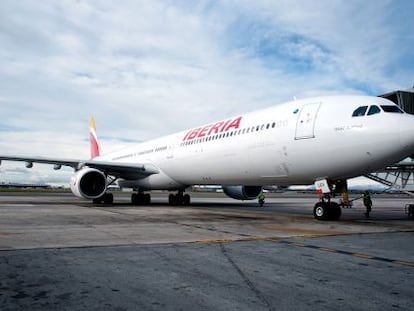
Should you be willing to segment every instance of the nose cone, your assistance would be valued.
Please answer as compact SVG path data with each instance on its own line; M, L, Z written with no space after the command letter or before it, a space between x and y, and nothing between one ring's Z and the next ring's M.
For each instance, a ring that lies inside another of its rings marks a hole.
M407 156L410 155L414 154L414 116L412 115L404 115L404 118L400 121L399 125L400 129L400 139L401 147L405 150L407 151Z

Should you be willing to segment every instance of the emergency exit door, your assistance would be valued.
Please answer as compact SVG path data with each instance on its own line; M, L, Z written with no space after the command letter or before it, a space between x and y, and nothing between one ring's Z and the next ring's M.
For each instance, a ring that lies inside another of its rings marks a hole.
M313 103L305 104L300 111L298 116L295 135L295 140L314 138L315 136L314 130L315 126L315 123L321 102L316 102L318 103Z

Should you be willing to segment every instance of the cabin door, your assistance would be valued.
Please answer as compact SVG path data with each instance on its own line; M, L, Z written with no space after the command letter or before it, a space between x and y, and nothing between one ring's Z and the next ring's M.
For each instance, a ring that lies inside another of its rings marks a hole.
M315 126L315 123L320 106L321 102L314 103L304 104L302 108L299 113L297 121L295 136L295 140L314 138L315 136L314 130Z

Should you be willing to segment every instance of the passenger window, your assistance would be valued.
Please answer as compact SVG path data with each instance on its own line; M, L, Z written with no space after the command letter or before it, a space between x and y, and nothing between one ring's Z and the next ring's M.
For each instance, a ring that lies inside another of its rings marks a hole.
M358 107L353 113L352 116L355 117L364 116L367 110L368 106L362 106Z
M380 113L381 111L379 107L375 105L374 105L370 106L370 107L368 111L368 114L366 115L371 115Z

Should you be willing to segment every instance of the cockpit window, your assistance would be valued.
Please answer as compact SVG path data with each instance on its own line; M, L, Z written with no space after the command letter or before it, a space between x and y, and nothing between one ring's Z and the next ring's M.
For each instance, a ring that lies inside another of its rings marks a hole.
M385 111L383 112L394 113L404 113L398 106L390 105L381 105L381 108Z
M358 107L353 113L352 116L355 117L364 116L367 110L368 106L362 106Z
M380 113L381 111L379 107L375 105L374 105L370 106L370 107L368 111L368 114L366 115L371 115Z

